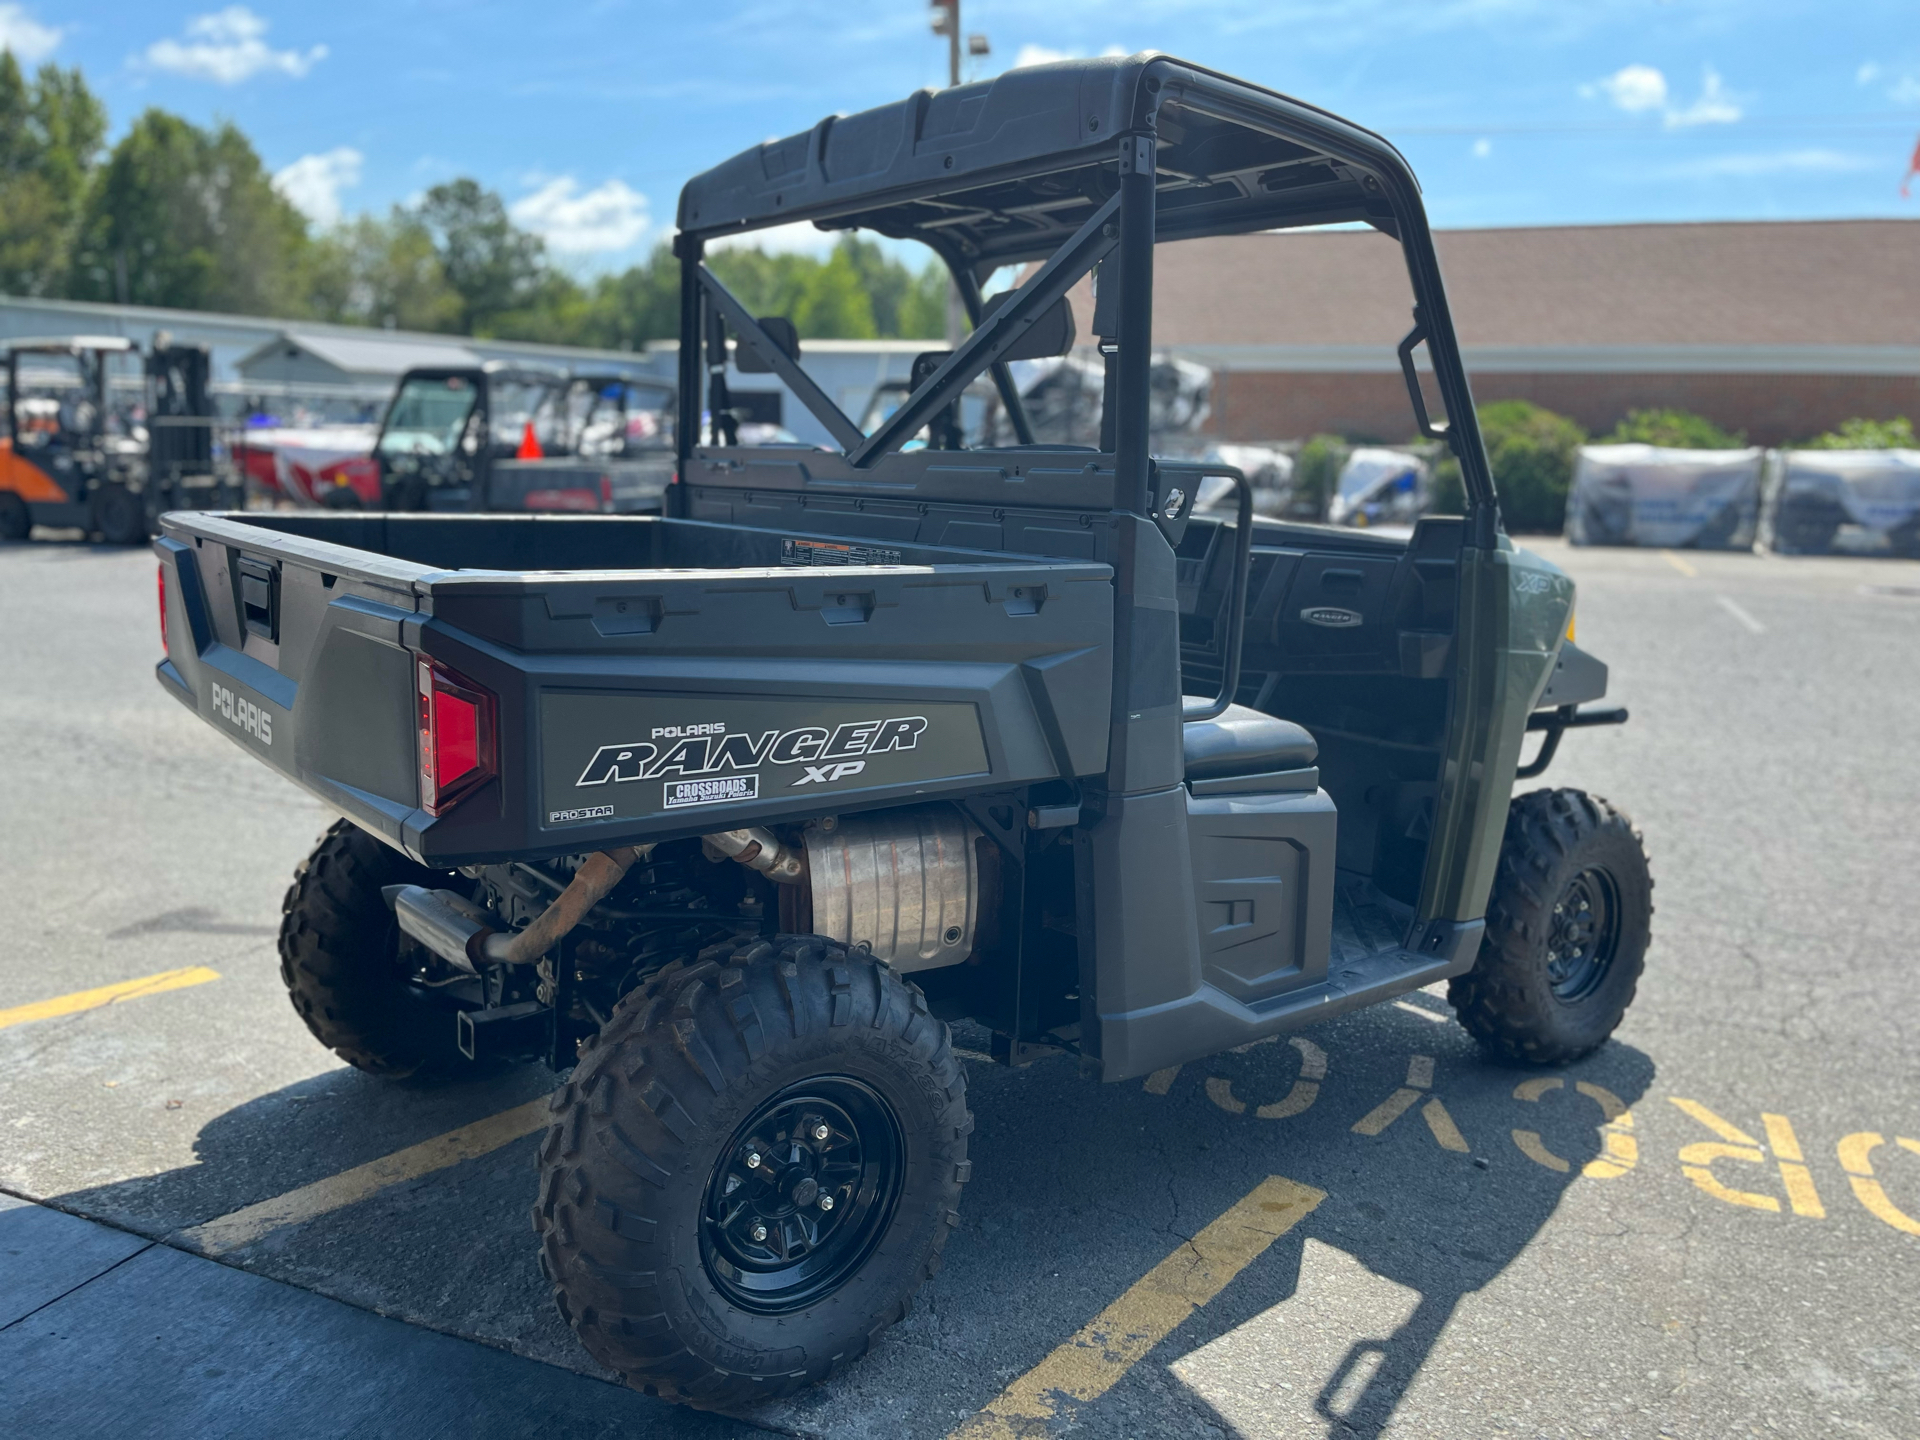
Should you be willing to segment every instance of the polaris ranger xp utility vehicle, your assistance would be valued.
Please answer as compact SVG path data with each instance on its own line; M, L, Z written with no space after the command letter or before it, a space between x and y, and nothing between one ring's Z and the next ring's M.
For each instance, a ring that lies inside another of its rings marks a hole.
M1008 1064L1064 1052L1093 1080L1135 1078L1445 980L1461 1020L1496 1057L1560 1063L1604 1042L1632 997L1648 937L1650 881L1636 832L1608 803L1568 789L1512 796L1571 728L1625 717L1578 707L1604 695L1606 667L1572 645L1572 581L1506 540L1415 179L1385 140L1308 105L1175 59L1148 54L1036 67L842 118L755 148L692 180L681 194L678 470L663 516L171 515L159 542L168 648L160 683L227 736L343 812L288 891L280 954L294 1004L319 1039L358 1067L393 1076L536 1055L566 1075L541 1152L533 1221L556 1302L590 1353L640 1387L700 1406L731 1408L789 1392L861 1354L935 1269L957 1219L972 1121L946 1022L976 1020ZM1414 423L1459 459L1468 513L1419 521L1408 538L1253 520L1243 477L1237 516L1188 514L1197 483L1222 467L1157 461L1146 444L1156 248L1221 235L1357 220L1403 249L1411 296L1402 363ZM868 434L794 362L791 326L754 318L701 261L712 241L797 220L924 241L948 263L976 327ZM1095 445L1034 444L1006 363L1063 352L1079 327L1063 301L1094 272L1090 328L1109 388ZM838 449L729 444L724 365L729 336L776 372L838 440ZM997 387L1020 443L962 450L942 415L979 374ZM1025 278L986 314L980 282L1004 266Z

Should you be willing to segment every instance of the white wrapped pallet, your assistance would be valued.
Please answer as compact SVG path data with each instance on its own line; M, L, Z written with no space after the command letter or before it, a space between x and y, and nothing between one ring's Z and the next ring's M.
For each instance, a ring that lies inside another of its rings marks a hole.
M1568 496L1566 533L1573 544L1732 549L1751 549L1756 534L1760 505L1763 451L1756 447L1731 450L1693 450L1638 444L1582 445Z
M1920 449L1879 450L1794 450L1781 452L1769 510L1772 547L1786 554L1826 554L1842 545L1849 550L1880 551L1920 559ZM1843 534L1844 527L1858 527L1852 534Z
M1373 447L1359 447L1350 452L1339 477L1329 514L1330 523L1356 526L1410 524L1424 512L1429 498L1429 472L1426 463L1417 455L1405 451Z

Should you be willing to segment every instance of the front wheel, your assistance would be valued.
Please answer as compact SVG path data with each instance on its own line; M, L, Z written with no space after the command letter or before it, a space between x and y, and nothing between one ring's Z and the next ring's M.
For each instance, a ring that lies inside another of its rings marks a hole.
M1570 788L1524 794L1511 804L1480 953L1472 971L1451 980L1448 997L1461 1022L1493 1058L1513 1063L1559 1065L1596 1049L1613 1033L1634 996L1650 935L1653 884L1639 834L1628 817L1604 800Z
M863 1354L879 1330L903 1317L912 1294L936 1269L969 1171L964 1073L953 1055L947 1026L931 1015L919 989L870 956L814 935L714 945L691 963L672 964L622 1001L553 1103L533 1221L557 1307L590 1353L636 1388L700 1408L731 1410L792 1393Z
M104 542L111 545L130 545L139 543L148 537L148 525L143 497L118 484L107 484L96 492L92 508L93 528L99 532Z

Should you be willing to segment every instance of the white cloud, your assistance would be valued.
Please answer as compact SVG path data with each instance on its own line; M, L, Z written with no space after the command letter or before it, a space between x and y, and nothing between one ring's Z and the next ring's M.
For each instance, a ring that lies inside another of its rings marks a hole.
M1683 110L1669 109L1663 117L1668 128L1679 128L1705 124L1723 124L1738 122L1744 113L1740 104L1724 90L1720 75L1709 65L1704 69L1701 95L1693 104Z
M1474 140L1471 152L1475 159L1484 159L1489 157L1492 151L1492 143L1490 139L1484 137Z
M818 229L810 222L800 221L726 237L709 242L708 248L714 250L737 249L759 249L767 253L799 253L824 258L841 237L840 232L825 232Z
M31 63L43 60L54 51L63 33L60 28L43 25L37 21L19 4L0 4L0 50L12 52L19 61Z
M1592 85L1581 87L1584 95L1603 95L1618 108L1629 113L1665 110L1668 99L1668 86L1664 74L1654 67L1638 64L1631 64Z
M1888 91L1889 98L1900 104L1920 104L1920 78L1910 74L1901 77Z
M1881 67L1875 62L1866 62L1859 67L1856 73L1856 84L1863 86L1872 84L1881 74Z
M1738 122L1744 114L1740 100L1725 90L1722 78L1711 66L1704 67L1701 94L1692 104L1681 109L1672 102L1671 88L1665 75L1657 68L1641 64L1631 64L1600 80L1580 87L1580 93L1587 98L1605 97L1617 108L1629 114L1659 113L1668 129Z
M348 147L338 147L330 151L303 156L275 173L272 184L284 197L316 223L329 227L342 217L340 191L359 185L364 157L358 150Z
M1802 148L1775 152L1734 154L1702 158L1665 167L1658 173L1669 178L1755 177L1788 174L1830 174L1856 172L1876 168L1877 162L1869 158L1821 148Z
M1083 57L1076 52L1056 49L1035 44L1026 44L1020 48L1011 68L1015 69L1064 61ZM1100 52L1102 57L1123 56L1131 53L1119 45L1113 45Z
M274 51L265 41L269 23L244 6L235 5L219 11L197 16L187 22L184 39L166 39L150 45L143 56L146 64L155 69L226 85L236 84L261 73L276 72L300 79L328 54L326 45L316 45L303 53L296 50Z
M625 250L639 240L651 224L646 197L617 179L610 179L591 190L579 192L577 180L565 176L550 180L509 207L515 222L541 236L554 251L564 254L582 254Z

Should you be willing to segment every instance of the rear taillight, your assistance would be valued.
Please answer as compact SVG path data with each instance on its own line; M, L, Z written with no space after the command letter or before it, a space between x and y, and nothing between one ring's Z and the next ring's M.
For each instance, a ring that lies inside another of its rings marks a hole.
M170 653L170 647L168 643L168 615L167 592L164 562L157 567L157 586L159 621L163 648L163 652Z
M435 817L444 813L464 796L497 773L493 695L428 659L417 662L418 722L422 808Z
M602 475L599 480L599 492L602 511L611 512L613 508L613 489L610 476Z

